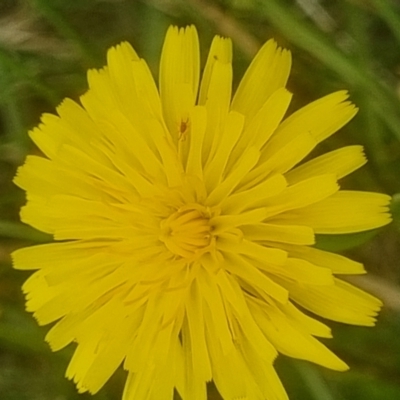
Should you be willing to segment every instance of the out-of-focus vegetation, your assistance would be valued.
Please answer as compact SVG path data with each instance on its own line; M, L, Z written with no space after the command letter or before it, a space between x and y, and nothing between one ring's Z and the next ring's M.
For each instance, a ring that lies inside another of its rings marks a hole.
M320 237L319 246L340 251L366 264L371 275L351 280L381 297L386 305L375 329L332 324L335 338L327 343L353 368L347 373L336 373L309 364L280 357L276 366L292 400L400 400L400 248L399 243L400 211L400 162L400 3L394 0L186 0L0 0L0 399L5 400L120 400L125 374L119 371L97 395L78 394L73 384L63 377L72 348L53 354L43 340L47 328L38 327L32 316L25 312L20 287L28 274L12 270L9 252L19 247L48 240L47 236L19 223L18 210L25 200L23 193L12 184L12 178L27 153L36 152L27 135L27 131L38 123L42 112L53 112L56 105L66 96L77 100L86 89L86 69L105 65L107 48L123 40L129 40L141 56L146 59L156 77L160 50L166 29L171 24L195 24L199 31L204 60L207 48L215 34L232 37L235 49L234 66L236 84L259 45L271 37L293 52L294 66L288 88L294 93L293 110L321 96L340 89L349 89L352 99L360 108L357 117L339 133L319 147L318 151L356 143L364 144L369 160L368 165L344 180L343 187L384 192L395 195L393 204L394 224L371 235L355 235L327 240ZM210 385L210 399L219 399L215 389Z

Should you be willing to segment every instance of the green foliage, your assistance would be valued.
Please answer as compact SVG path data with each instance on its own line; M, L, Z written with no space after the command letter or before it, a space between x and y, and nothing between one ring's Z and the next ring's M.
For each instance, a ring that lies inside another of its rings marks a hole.
M316 235L316 240L315 247L320 248L318 249L334 252L339 252L351 249L359 246L365 243L373 238L377 234L377 230L369 231L351 234L335 235Z
M199 31L202 49L206 49L215 33L233 37L235 49L235 78L237 83L255 48L271 36L294 53L294 66L289 88L294 92L294 108L335 90L345 88L350 90L352 100L360 107L360 112L353 122L322 146L323 150L355 143L364 144L370 164L341 182L342 186L389 193L400 193L400 104L399 96L400 48L400 7L395 0L340 0L333 2L298 0L168 0L1 0L0 5L0 320L0 396L2 400L69 399L119 400L125 376L121 370L96 396L78 395L73 384L63 377L72 348L53 354L44 342L45 330L38 327L31 315L25 312L20 287L27 275L11 269L9 252L23 245L49 241L49 236L37 232L19 222L18 210L25 201L22 194L10 181L27 153L37 152L28 139L27 131L37 124L41 113L51 111L65 96L77 100L86 89L86 69L105 65L106 48L123 40L130 41L141 56L147 60L153 72L157 75L159 55L165 31L170 23L181 25L195 23ZM386 313L375 329L337 326L334 330L335 338L329 344L353 367L349 373L337 373L323 370L302 362L278 358L277 368L292 400L394 400L400 398L400 336L399 309L394 308ZM392 208L396 230L374 236L376 232L334 237L321 236L317 238L317 247L340 252L358 246L353 255L386 281L398 283L400 279L399 258L400 194L394 197ZM210 399L219 399L214 386L209 386Z
M400 193L396 193L393 197L392 205L391 210L394 222L395 225L398 230L400 230Z

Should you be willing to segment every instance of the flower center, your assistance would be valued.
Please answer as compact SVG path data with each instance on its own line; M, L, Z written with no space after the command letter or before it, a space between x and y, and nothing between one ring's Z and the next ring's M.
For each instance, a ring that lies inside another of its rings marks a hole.
M160 239L173 254L187 259L192 259L198 257L209 249L212 241L211 228L209 223L210 213L206 207L196 204L183 206L161 222L161 232Z

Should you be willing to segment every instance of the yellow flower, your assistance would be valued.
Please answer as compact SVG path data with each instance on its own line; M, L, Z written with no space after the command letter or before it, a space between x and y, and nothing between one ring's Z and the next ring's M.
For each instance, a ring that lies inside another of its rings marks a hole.
M184 400L206 400L206 382L213 380L224 399L284 399L288 398L272 365L278 353L311 361L339 371L349 367L314 337L331 338L330 328L303 313L297 305L325 318L357 325L372 326L382 302L334 276L344 274L360 274L365 272L361 264L313 247L315 234L340 234L363 231L388 224L388 195L340 190L337 181L366 163L361 146L349 146L300 163L321 142L347 123L357 113L344 91L329 94L285 118L292 95L285 88L291 65L290 53L269 40L258 53L231 100L231 41L217 36L213 41L200 84L199 45L195 27L183 29L170 28L164 41L158 91L146 64L126 42L109 50L107 68L88 71L89 91L81 97L82 106L68 99L57 108L58 116L45 114L40 125L30 135L46 157L29 156L14 181L27 192L27 204L20 213L23 221L54 236L56 242L18 250L13 255L15 268L37 270L24 285L28 307L41 325L56 322L45 337L55 352L74 341L77 345L66 375L75 382L80 391L97 392L120 365L129 373L123 396L125 400L169 400L176 388Z

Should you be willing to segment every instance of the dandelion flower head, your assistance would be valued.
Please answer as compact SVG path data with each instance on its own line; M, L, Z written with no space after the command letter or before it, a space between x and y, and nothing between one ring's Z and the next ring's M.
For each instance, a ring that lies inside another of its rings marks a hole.
M345 125L357 113L344 90L330 94L285 117L292 95L285 87L291 67L291 55L270 40L261 48L232 96L231 40L215 36L200 80L199 43L195 27L169 28L162 51L158 89L147 66L127 42L109 49L106 68L88 72L89 89L80 99L81 105L67 98L57 109L58 115L45 114L30 136L45 156L29 156L14 180L27 193L27 203L21 210L21 220L53 236L55 242L17 250L13 255L15 268L35 271L24 285L28 309L41 325L54 323L45 338L55 352L73 342L76 347L66 373L81 391L97 392L121 364L128 373L123 400L171 400L176 389L183 400L206 400L208 383L213 380L223 399L279 400L288 398L273 366L278 353L310 361L335 370L347 370L347 365L316 339L331 337L331 329L308 313L349 324L373 326L382 302L336 276L365 273L362 264L314 247L315 234L344 234L377 228L388 223L388 195L339 189L338 181L366 163L361 145L344 147L307 161L301 161L321 142Z

